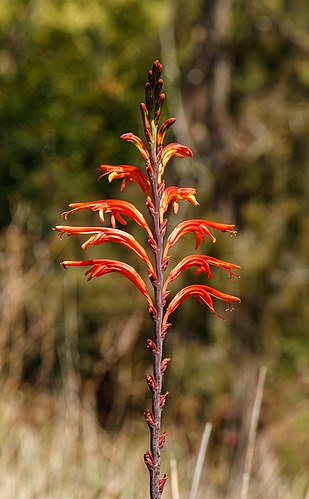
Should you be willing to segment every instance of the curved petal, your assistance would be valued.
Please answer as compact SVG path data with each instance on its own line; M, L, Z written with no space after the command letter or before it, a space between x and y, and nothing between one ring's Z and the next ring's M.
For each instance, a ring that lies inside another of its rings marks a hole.
M231 278L235 276L238 277L240 276L231 269L240 269L240 266L227 262L225 262L210 256L199 254L195 255L190 255L185 257L171 270L167 279L164 285L163 291L166 291L168 285L178 277L181 272L190 267L196 266L197 270L193 273L198 274L204 272L210 279L212 276L209 264L216 266L221 268L229 273Z
M191 149L184 145L178 143L172 142L163 148L161 157L160 178L163 176L165 168L167 163L170 159L171 157L176 156L181 158L188 157L186 156L192 157L193 153L192 153Z
M158 130L157 135L157 145L159 148L163 146L164 139L167 132L170 127L171 126L175 123L176 119L177 118L170 118L165 121L162 124Z
M186 234L191 232L195 233L196 237L196 242L195 249L198 248L201 241L204 242L204 234L208 236L214 244L216 241L216 239L207 228L210 227L219 230L223 232L229 232L232 234L236 234L236 231L233 230L236 225L230 224L223 224L207 221L209 220L197 219L193 219L184 221L177 225L168 237L166 246L164 252L164 256L167 256L169 249L174 246L181 237Z
M135 135L131 132L120 135L120 139L121 139L125 141L133 143L138 149L140 152L144 160L148 163L150 160L150 155L147 147L143 140L139 137Z
M117 229L105 227L87 227L65 226L56 226L56 230L60 233L60 237L64 234L73 235L90 235L89 239L81 245L84 250L90 245L98 245L107 242L116 242L128 248L138 255L142 260L146 262L149 271L151 275L154 275L154 269L145 250L137 240L130 234L124 231Z
M137 183L141 189L146 195L148 198L150 195L150 185L149 181L144 174L140 169L134 166L128 165L119 165L115 166L111 165L101 165L98 169L99 174L102 170L103 172L98 178L98 180L107 175L110 182L116 178L124 178L124 179L121 185L121 192L125 189L126 185L131 181Z
M186 287L179 291L171 301L168 306L165 314L163 320L163 327L166 331L166 329L169 325L167 322L169 316L179 305L183 300L191 296L195 296L200 303L205 303L208 307L210 311L219 317L225 320L223 316L219 315L214 309L213 302L211 296L213 296L228 303L230 311L232 308L231 302L236 302L240 303L241 301L238 297L221 292L215 289L208 286L202 285L191 285Z
M128 216L146 230L149 236L153 239L152 233L148 225L146 220L140 211L132 204L126 201L120 200L109 199L105 200L99 200L90 202L72 203L68 206L72 209L62 214L62 215L66 220L68 215L85 209L90 209L93 211L98 211L100 220L104 222L104 213L111 213L111 222L113 227L115 228L115 219L117 219L121 224L126 225L126 221L123 219L122 215Z
M137 271L131 266L123 262L114 260L104 259L95 259L97 260L75 261L62 261L61 263L65 269L67 266L90 266L91 268L86 271L85 275L88 276L88 281L95 277L99 277L109 273L115 272L119 273L123 275L131 281L140 291L146 298L148 305L149 314L153 315L157 313L147 289L144 281Z
M174 213L176 214L178 211L178 199L185 200L189 201L196 206L199 205L195 197L196 189L192 188L179 188L175 186L171 186L166 188L164 192L162 197L160 211L161 221L162 223L164 214L167 210L170 203L172 203Z

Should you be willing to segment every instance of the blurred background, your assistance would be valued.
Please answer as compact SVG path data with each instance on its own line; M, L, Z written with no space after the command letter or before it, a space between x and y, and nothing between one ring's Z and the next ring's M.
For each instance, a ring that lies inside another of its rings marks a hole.
M169 435L165 449L163 469L169 473L171 459L177 462L180 497L187 497L205 422L210 421L213 426L198 498L238 498L259 367L268 367L259 421L249 498L308 498L309 437L308 370L309 318L308 122L309 118L309 3L305 0L190 0L153 0L147 3L134 0L2 0L0 12L0 203L0 287L1 301L0 324L0 464L1 468L0 495L7 498L125 499L146 497L148 476L141 458L148 445L148 432L142 414L151 401L144 379L152 364L144 341L153 334L143 298L122 276L112 275L86 284L81 268L64 272L59 265L61 259L85 258L78 240L57 238L51 227L62 223L61 215L69 203L118 196L144 207L134 184L119 194L119 182L97 181L96 169L101 163L143 165L136 148L118 139L122 132L143 133L138 105L143 99L147 72L156 58L163 62L167 103L164 116L178 119L168 138L191 146L195 157L168 163L167 179L170 184L196 188L200 207L181 205L178 216L169 216L169 229L183 218L202 218L237 225L237 238L219 235L216 246L206 242L201 251L242 266L241 278L231 282L219 272L213 271L213 286L241 297L243 302L224 324L193 300L185 301L173 316L164 351L172 359L164 383L170 394L162 424ZM106 244L95 253L129 262L143 272L136 259L113 244ZM174 262L193 251L195 238L188 235L173 250ZM188 270L174 289L199 279ZM96 223L96 219L76 215L71 224ZM143 243L143 232L129 223L129 229Z

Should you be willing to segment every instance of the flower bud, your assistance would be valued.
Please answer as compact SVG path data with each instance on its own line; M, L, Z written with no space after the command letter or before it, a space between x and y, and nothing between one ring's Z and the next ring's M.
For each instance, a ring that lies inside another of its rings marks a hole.
M169 394L168 390L166 393L160 396L160 407L162 410L165 405L166 400Z
M168 478L168 477L165 473L163 477L163 478L159 480L159 490L160 494L162 494L164 489L165 484Z
M146 106L149 112L150 111L151 111L153 107L153 100L151 84L148 81L145 86L145 96Z
M144 416L146 421L148 425L148 426L153 428L157 426L157 423L155 421L154 415L152 411L150 409L146 409L146 411L144 411Z
M148 350L153 354L153 355L157 353L157 347L155 343L150 339L147 339L146 343L147 345Z
M162 73L163 66L162 65L158 60L155 60L154 64L153 62L152 72L154 76L158 79L159 79Z
M159 448L162 449L165 443L166 435L167 437L167 432L163 432L159 437Z
M153 376L154 375L149 374L144 376L147 384L151 391L152 392L154 392L156 388L156 382Z
M155 88L154 95L156 100L158 98L161 92L163 85L163 79L159 79Z
M152 70L151 69L148 73L148 81L152 88L153 86L154 88L155 82L155 78Z
M168 358L166 358L162 360L160 367L160 371L162 375L165 373L167 366L168 362L172 359Z
M154 459L152 455L149 451L145 451L147 452L144 455L144 461L146 465L149 470L153 470L155 468L155 464Z
M166 97L164 93L160 93L156 101L155 110L155 112L161 112L165 98Z

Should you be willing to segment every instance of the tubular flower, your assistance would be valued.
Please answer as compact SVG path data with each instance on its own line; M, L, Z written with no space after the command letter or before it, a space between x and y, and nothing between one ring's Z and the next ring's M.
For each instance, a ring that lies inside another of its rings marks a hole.
M186 200L190 202L196 206L199 205L195 197L196 189L192 188L179 188L175 186L171 186L166 188L162 196L160 212L161 218L161 222L163 221L163 217L168 208L168 204L172 203L172 207L175 214L177 214L179 206L177 199Z
M162 124L159 128L157 134L157 144L158 148L161 148L163 145L164 139L167 132L170 126L171 126L175 123L176 119L177 118L170 118L165 121Z
M125 141L133 143L138 149L140 152L143 158L146 162L147 164L150 160L150 155L147 147L143 140L139 137L135 135L131 132L120 135L120 138Z
M219 315L214 309L213 302L211 296L213 296L228 303L228 310L233 310L231 302L236 302L240 303L241 301L238 297L221 292L210 287L205 285L191 285L186 287L179 291L171 301L168 306L165 314L163 320L163 328L167 329L166 328L170 325L166 322L169 316L178 306L183 300L191 296L195 296L201 304L205 303L209 307L210 311L219 317L225 320L223 316Z
M169 236L167 240L166 246L164 252L164 256L167 256L169 249L174 246L181 237L187 233L194 232L196 236L196 240L195 249L199 247L201 241L205 242L204 235L205 233L215 244L216 239L207 228L210 227L219 230L223 232L229 232L233 234L237 234L233 229L236 225L226 224L222 224L200 219L191 219L182 222L176 226Z
M146 195L148 198L150 195L150 185L149 181L141 170L135 166L127 165L120 165L116 166L110 165L101 165L97 170L99 174L102 169L103 173L98 177L98 181L104 176L108 175L109 182L117 178L123 178L124 180L122 181L120 191L122 192L130 181L137 183L141 189Z
M107 199L105 200L99 200L91 202L72 203L69 205L72 209L62 214L62 215L66 220L68 215L85 209L90 209L93 211L98 211L100 220L104 223L104 213L111 213L111 223L113 228L116 228L116 220L123 225L128 224L122 216L123 215L127 216L133 220L146 230L149 236L152 238L152 233L148 225L146 220L140 211L132 204L126 201L120 200Z
M107 242L116 242L128 248L138 255L142 260L146 262L149 271L151 275L154 275L153 267L145 250L135 238L130 234L124 231L117 229L105 227L87 227L65 226L56 226L56 229L59 233L60 237L65 233L69 235L92 235L81 247L84 249L91 245L98 245Z
M171 157L176 156L182 158L189 156L192 157L193 153L192 152L187 146L177 143L173 142L164 147L162 151L161 161L160 176L160 180L164 172L167 163L170 159Z
M190 255L185 257L171 270L169 275L164 285L163 290L166 291L168 285L178 277L181 272L188 268L193 266L197 266L197 270L193 274L199 274L203 271L211 280L212 276L209 264L211 264L221 268L229 273L231 278L235 276L238 277L240 276L230 269L240 269L239 266L231 263L225 262L210 256L199 254L194 255Z
M91 266L91 268L86 271L85 275L88 276L88 281L95 277L99 277L112 272L116 272L122 274L132 282L140 291L146 298L148 305L148 309L150 314L154 315L156 311L151 298L147 290L146 285L144 281L137 271L131 266L123 262L114 260L104 259L95 259L97 260L74 261L62 261L61 263L65 269L67 266Z

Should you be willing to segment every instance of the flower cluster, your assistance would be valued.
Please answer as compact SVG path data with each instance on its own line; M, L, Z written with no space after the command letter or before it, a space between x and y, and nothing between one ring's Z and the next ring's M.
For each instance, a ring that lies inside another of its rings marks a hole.
M153 356L153 373L145 376L146 382L152 394L152 409L146 409L144 416L150 430L150 450L145 453L144 460L150 474L150 495L152 499L160 499L168 476L160 477L161 451L164 445L167 433L160 433L161 413L169 393L162 394L162 379L170 359L163 357L163 341L170 325L169 318L182 301L191 296L196 297L201 304L206 304L211 312L221 317L214 308L213 298L226 302L231 310L233 302L240 302L239 298L202 284L194 284L184 287L167 303L170 291L169 286L185 270L195 267L195 274L204 272L209 280L212 276L211 266L222 269L232 277L236 276L239 266L204 254L193 254L185 257L172 269L167 271L171 249L184 236L189 233L194 233L196 238L196 250L207 236L214 244L216 240L210 229L235 234L234 225L217 223L202 219L187 220L178 224L166 238L167 220L166 215L170 207L177 214L180 201L188 201L195 206L199 204L195 196L196 189L165 185L164 175L167 164L172 157L184 158L192 156L191 150L184 145L174 142L164 145L164 140L167 132L176 120L172 117L160 124L161 110L166 97L163 92L162 65L156 60L148 74L148 78L145 87L145 102L139 104L144 127L145 141L131 133L122 134L121 139L136 145L145 163L145 172L135 166L125 164L121 165L102 165L98 168L99 178L107 176L109 183L118 178L122 180L120 190L124 190L129 182L137 184L146 197L145 204L152 222L148 224L143 214L132 204L126 201L114 199L108 199L79 203L72 203L69 210L62 215L66 218L70 214L86 209L98 212L98 217L101 222L105 222L105 215L109 213L111 228L101 225L93 227L61 226L55 228L61 234L86 236L87 240L81 245L84 250L91 245L100 245L106 242L115 242L124 246L133 252L146 264L149 280L148 284L134 268L125 262L107 259L62 262L63 267L76 266L89 267L85 275L90 279L114 272L124 275L135 285L146 299L149 313L155 324L154 339L147 339L147 347ZM125 217L131 219L146 231L148 246L147 250L131 235L126 231L117 227L117 223L124 227L127 223Z

